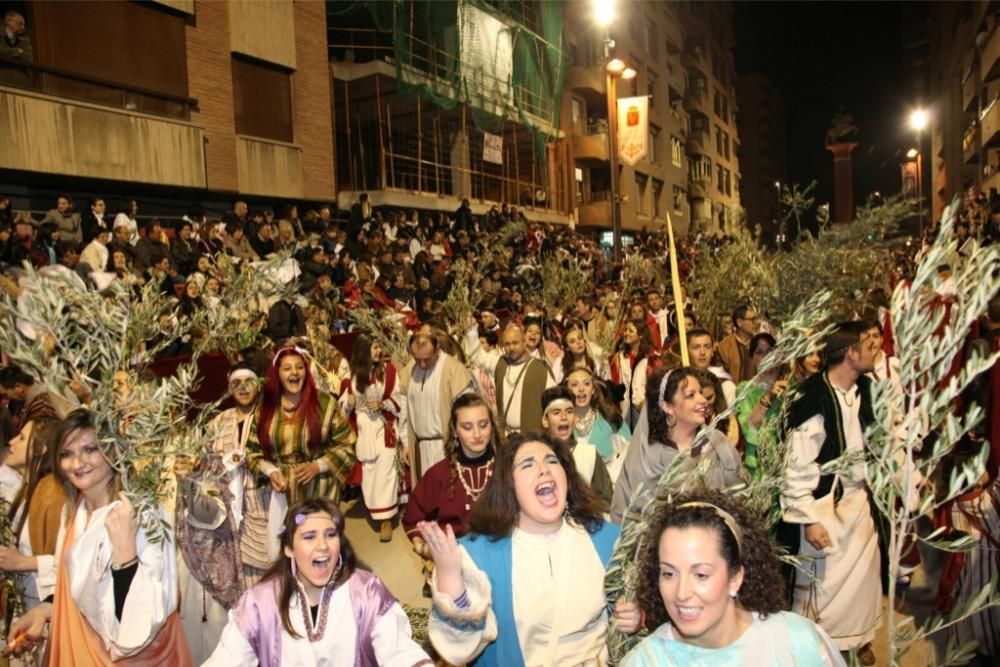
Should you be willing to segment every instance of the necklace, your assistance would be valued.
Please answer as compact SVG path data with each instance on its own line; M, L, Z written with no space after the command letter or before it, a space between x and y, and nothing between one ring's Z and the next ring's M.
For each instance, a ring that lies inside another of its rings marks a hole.
M323 638L326 627L329 608L329 602L336 587L335 583L342 569L338 566L331 580L324 589L321 598L318 622L314 629L310 612L310 606L304 592L301 583L297 585L296 590L309 642L316 642Z
M458 478L470 500L465 503L465 511L471 511L471 504L476 501L482 493L492 476L494 460L492 459L483 466L486 470L485 477L481 485L475 487L475 480L474 469L468 467L469 475L469 482L466 481L465 472L467 468L456 462L455 465Z
M593 408L590 408L585 416L577 420L575 427L575 430L578 435L583 436L589 434L595 422L597 413Z
M846 406L850 408L854 406L854 403L856 399L856 395L852 395L851 390L844 390L833 385L837 392L843 396L843 400Z

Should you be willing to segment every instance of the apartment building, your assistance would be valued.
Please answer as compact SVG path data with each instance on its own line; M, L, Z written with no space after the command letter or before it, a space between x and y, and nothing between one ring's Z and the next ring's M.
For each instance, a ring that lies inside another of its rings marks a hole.
M283 0L228 0L224 1L162 0L155 2L4 2L4 8L22 11L34 49L33 63L0 62L0 190L16 195L33 208L49 207L52 201L34 201L40 188L127 195L155 192L187 201L263 197L269 201L332 200L334 193L330 91L324 4Z
M930 149L924 168L930 171L931 194L930 201L933 219L937 219L953 197L975 190L991 195L1000 193L1000 59L1000 10L995 3L980 1L964 3L939 3L932 6L930 22L930 60L929 67L931 104L929 117Z
M741 222L740 196L741 176L739 161L740 144L737 121L736 73L734 63L732 6L730 2L711 3L687 1L680 4L680 25L684 38L682 61L687 77L684 105L690 117L690 132L687 148L689 171L689 197L693 227L700 231L725 233Z
M346 209L364 191L373 205L452 212L467 198L476 214L502 203L516 204L528 219L566 224L573 212L568 140L558 127L565 66L562 40L563 2L522 1L444 2L414 0L400 3L327 3L330 68L333 81L333 116L338 171L336 179L338 206Z
M739 158L743 176L740 192L741 201L746 212L748 226L760 229L764 239L770 243L779 232L778 223L781 215L779 202L781 185L787 185L787 174L784 106L779 92L765 75L758 73L749 73L738 76L737 90L741 111L738 117L738 125L741 149Z

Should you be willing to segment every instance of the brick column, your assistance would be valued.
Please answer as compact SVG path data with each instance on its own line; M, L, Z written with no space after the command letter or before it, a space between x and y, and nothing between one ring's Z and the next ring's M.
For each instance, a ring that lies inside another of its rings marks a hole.
M854 217L853 188L852 161L851 152L858 144L854 142L841 142L827 145L827 149L834 154L834 173L835 185L834 208L834 222L850 222Z

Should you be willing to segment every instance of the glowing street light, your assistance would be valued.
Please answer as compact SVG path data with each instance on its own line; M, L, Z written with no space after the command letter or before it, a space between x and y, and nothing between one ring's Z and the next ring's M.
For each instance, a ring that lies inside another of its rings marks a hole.
M929 117L927 111L923 109L915 109L910 116L910 124L913 129L919 133L923 131L928 126Z
M600 26L608 26L615 18L615 4L614 0L592 0L593 16L594 23Z
M622 72L621 77L624 80L631 80L637 76L637 71L630 67L626 67L624 71Z
M607 72L613 76L620 76L627 68L626 64L620 58L614 58L608 62L606 66Z
M929 113L924 109L918 108L911 112L909 120L911 128L916 132L917 146L909 151L906 156L916 160L917 196L920 208L919 209L918 218L919 230L922 235L923 227L923 207L922 196L923 192L922 183L923 178L922 167L922 136L923 130L927 127L929 120Z
M912 148L907 151L906 156L906 157L910 159L914 159L918 156L919 152L916 148Z

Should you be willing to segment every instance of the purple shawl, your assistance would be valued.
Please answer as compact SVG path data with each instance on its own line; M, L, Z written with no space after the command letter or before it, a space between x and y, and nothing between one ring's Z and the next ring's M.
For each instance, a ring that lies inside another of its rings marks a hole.
M277 603L280 583L278 578L274 577L261 582L246 591L233 608L234 618L241 633L252 646L258 658L260 667L281 667L281 643L284 632ZM347 582L357 628L356 658L354 664L358 667L378 667L371 639L372 631L378 621L396 601L378 577L366 571L355 570Z

